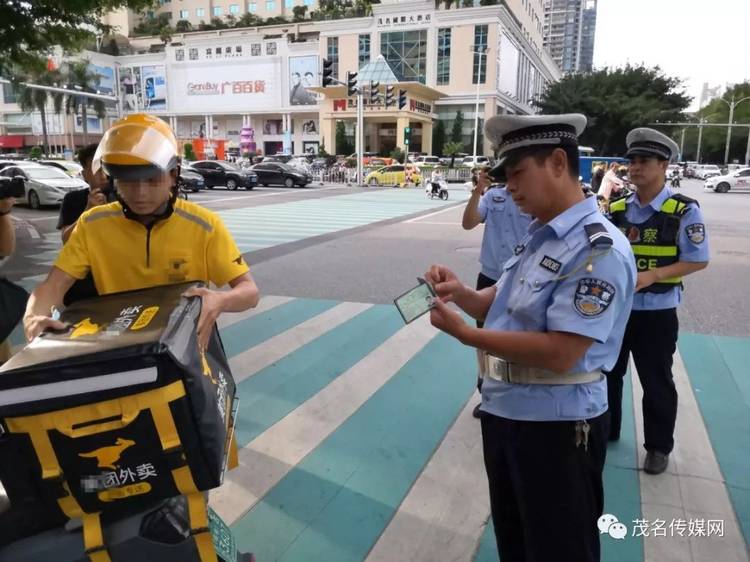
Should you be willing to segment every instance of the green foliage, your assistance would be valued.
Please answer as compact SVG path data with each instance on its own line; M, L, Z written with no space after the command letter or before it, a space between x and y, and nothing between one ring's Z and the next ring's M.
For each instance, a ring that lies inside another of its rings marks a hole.
M245 13L237 20L236 27L255 27L259 26L263 24L263 19L252 13Z
M355 148L346 133L345 123L342 121L337 121L336 125L335 142L335 150L336 154L341 154L348 155L354 152Z
M705 127L702 135L701 158L702 162L723 163L726 143L727 129L722 127ZM729 105L719 99L714 99L698 111L698 117L704 119L709 123L729 123ZM734 127L732 131L730 143L729 162L736 160L744 164L749 132L746 128ZM744 98L750 96L750 81L735 85L720 97L727 102L731 102L733 94L735 103ZM697 155L697 128L692 128L686 132L685 152L688 157L683 159L694 160ZM750 98L735 106L733 118L733 123L750 123Z
M196 153L195 155L193 144L189 142L186 142L183 147L184 157L187 161L192 161L196 160ZM243 156L251 154L248 152L244 152Z
M621 155L625 153L625 137L631 129L657 122L680 121L691 100L684 92L681 79L665 75L659 67L632 66L628 65L623 68L606 68L588 73L568 74L558 82L551 84L536 104L544 114L552 114L576 112L586 115L588 119L588 126L580 138L580 144L593 147L598 155ZM671 134L670 129L660 129L667 134Z
M293 17L292 22L300 22L305 20L307 15L308 6L305 5L301 6L294 6L292 9Z
M159 29L159 35L160 39L165 46L171 43L173 30L170 26L166 25Z
M112 33L112 28L101 23L102 16L113 10L125 7L135 10L141 10L151 5L154 0L64 0L37 0L29 1L13 0L0 3L0 19L3 31L0 35L0 75L7 76L9 69L12 65L28 71L32 70L45 60L53 47L59 46L66 51L76 51L95 40L97 35L104 36Z
M439 156L443 156L443 152L446 141L446 133L445 122L439 119L433 129L432 148L432 154Z
M62 110L69 115L81 115L84 140L88 144L88 111L92 110L100 119L106 115L106 106L104 101L97 99L87 98L70 94L55 93L53 97L55 112L59 114ZM61 82L69 87L72 93L77 90L90 92L94 91L94 85L98 83L98 75L91 71L88 60L70 60L62 67L60 76Z
M133 32L137 35L141 35L156 36L160 34L164 28L170 26L168 15L169 14L163 13L156 16L144 18L141 23L134 27Z
M456 142L453 141L446 143L443 150L444 154L451 157L451 161L449 165L451 168L454 166L455 156L462 151L464 147L462 142Z
M32 159L39 159L43 157L43 151L42 147L38 146L33 146L35 147L32 147L29 153L29 157Z
M459 110L456 115L455 119L452 126L450 137L451 142L458 143L463 143L463 125L464 119L462 111Z
M391 151L390 156L395 160L404 164L406 155L404 151L401 148L397 147Z
M61 81L62 75L58 70L47 71L43 62L37 61L32 63L33 70L25 72L17 68L13 69L11 81L18 85L18 103L22 110L27 112L38 111L41 116L41 121L44 151L49 154L49 144L46 115L48 102L52 96L50 92L43 90L24 87L17 83L25 82L47 86L53 86Z
M193 28L191 23L187 20L180 19L176 23L175 28L175 32L182 33L192 31Z

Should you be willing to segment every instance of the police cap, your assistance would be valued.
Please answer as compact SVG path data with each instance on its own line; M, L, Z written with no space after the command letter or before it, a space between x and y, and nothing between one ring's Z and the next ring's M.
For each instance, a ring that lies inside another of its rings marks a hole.
M676 142L662 133L650 128L642 127L631 130L626 137L626 143L628 150L626 154L626 158L631 158L635 156L653 157L672 162L675 161L679 153L679 148Z

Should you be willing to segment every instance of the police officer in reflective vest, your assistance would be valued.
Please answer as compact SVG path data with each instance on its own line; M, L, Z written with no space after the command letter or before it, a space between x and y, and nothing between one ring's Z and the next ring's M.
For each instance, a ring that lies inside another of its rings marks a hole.
M643 409L646 457L643 470L650 474L660 474L667 468L669 455L675 445L673 437L677 410L677 394L671 371L678 333L677 307L680 303L683 277L706 267L709 259L709 249L704 219L697 201L675 192L666 185L666 171L668 164L676 159L679 149L674 141L660 132L647 128L636 128L626 136L628 150L626 157L630 160L629 177L638 190L629 197L610 203L611 220L626 236L630 242L636 261L638 277L632 312L630 316L617 363L607 377L611 421L610 440L618 440L620 435L623 379L631 352L643 390Z
M636 277L634 260L626 238L599 213L595 197L585 198L578 184L579 162L577 137L587 124L583 114L534 116L500 115L487 120L484 135L498 148L499 162L491 174L507 184L507 191L521 211L534 217L527 233L504 264L497 284L479 291L462 284L446 266L433 265L425 276L440 296L431 312L431 324L480 352L483 374L481 423L485 466L488 477L491 509L498 548L502 562L600 561L598 521L604 506L602 475L609 432L606 383L602 371L613 368L632 303ZM448 303L453 302L476 320L485 319L483 329L468 323Z

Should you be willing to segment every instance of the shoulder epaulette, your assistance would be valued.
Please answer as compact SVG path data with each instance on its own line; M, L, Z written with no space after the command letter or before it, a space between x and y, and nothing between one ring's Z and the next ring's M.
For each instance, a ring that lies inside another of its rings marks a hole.
M699 202L695 199L689 197L680 193L674 193L670 198L687 205L693 203L699 206Z
M613 240L611 236L604 225L600 223L591 223L584 226L585 231L590 243L591 247L595 249L601 249L611 247L613 244Z

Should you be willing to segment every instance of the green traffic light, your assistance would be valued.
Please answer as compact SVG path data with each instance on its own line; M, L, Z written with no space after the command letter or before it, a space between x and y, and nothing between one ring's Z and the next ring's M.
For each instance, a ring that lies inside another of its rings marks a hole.
M410 127L406 127L404 130L405 134L407 134L407 136L410 132Z

